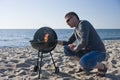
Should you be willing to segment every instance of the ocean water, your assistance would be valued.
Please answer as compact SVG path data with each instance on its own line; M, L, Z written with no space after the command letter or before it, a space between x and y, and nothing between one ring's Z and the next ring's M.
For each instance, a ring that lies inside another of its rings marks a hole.
M26 46L30 46L30 42L29 41L33 39L34 33L38 30L36 29L0 29L0 47L19 47ZM102 40L120 40L120 29L96 29L97 33L98 33ZM63 40L67 40L71 34L73 30L71 29L55 29L56 34L57 32L58 39Z

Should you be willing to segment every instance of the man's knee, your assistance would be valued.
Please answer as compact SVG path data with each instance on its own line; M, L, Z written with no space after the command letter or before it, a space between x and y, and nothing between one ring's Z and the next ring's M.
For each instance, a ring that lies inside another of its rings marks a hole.
M96 66L96 61L90 60L92 59L87 56L84 56L80 59L79 63L86 71L90 71L92 69Z

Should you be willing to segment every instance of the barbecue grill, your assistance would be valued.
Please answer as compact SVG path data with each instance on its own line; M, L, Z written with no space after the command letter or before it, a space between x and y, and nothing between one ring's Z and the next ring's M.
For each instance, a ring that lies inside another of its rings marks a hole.
M57 37L56 33L52 28L48 27L43 27L39 29L38 29L34 35L33 41L32 39L30 42L32 47L36 49L37 51L38 49L38 54L37 65L34 66L34 71L37 72L37 70L39 74L38 78L40 78L41 70L41 66L42 62L43 54L50 53L55 69L55 72L56 74L59 73L59 69L55 64L54 59L53 59L51 51L56 47L57 43Z

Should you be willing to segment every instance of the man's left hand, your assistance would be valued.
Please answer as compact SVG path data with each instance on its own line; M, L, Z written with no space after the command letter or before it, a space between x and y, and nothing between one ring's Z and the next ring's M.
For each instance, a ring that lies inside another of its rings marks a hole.
M73 44L69 44L68 46L73 52L74 50L75 45Z

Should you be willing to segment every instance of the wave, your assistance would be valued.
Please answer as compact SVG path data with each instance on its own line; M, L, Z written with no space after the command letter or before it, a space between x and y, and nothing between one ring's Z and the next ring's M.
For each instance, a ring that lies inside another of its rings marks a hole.
M114 38L104 38L101 40L120 40L120 37L114 37L116 38L112 37Z
M18 39L0 39L0 41L5 41L3 42L12 41L16 41Z

